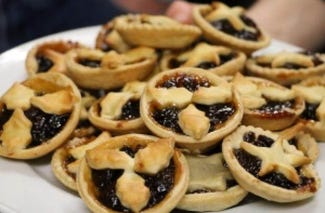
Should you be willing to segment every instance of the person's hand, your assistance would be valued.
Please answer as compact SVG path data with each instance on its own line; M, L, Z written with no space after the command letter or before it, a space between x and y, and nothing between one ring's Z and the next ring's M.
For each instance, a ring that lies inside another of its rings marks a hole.
M189 24L190 24L193 22L192 17L193 4L183 1L174 1L168 8L166 11L166 15L182 23Z

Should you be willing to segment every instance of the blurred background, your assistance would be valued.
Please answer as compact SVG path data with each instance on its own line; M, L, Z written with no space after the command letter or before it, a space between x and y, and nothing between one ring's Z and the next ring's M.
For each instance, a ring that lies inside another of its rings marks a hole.
M8 49L30 40L51 34L71 29L83 27L103 24L118 15L130 12L138 13L161 14L165 14L171 3L177 1L169 0L0 0L0 53ZM224 0L223 2L230 6L240 5L248 9L248 15L270 34L274 38L292 43L310 50L324 51L325 41L325 0L259 0ZM209 3L212 1L204 0L190 0L187 2L204 3Z
M43 36L71 29L95 25L100 25L105 23L113 17L123 13L132 12L144 12L153 14L164 13L171 1L165 0L160 0L154 1L150 0L144 1L141 5L141 1L125 0L0 0L0 53L8 49L33 39ZM232 6L239 1L225 1ZM206 3L211 1L191 1L194 2Z

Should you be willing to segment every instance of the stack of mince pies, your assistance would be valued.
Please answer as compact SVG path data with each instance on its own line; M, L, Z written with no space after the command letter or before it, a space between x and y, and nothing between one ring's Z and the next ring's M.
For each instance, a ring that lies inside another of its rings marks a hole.
M193 11L193 25L183 24L162 15L128 14L116 17L103 25L94 39L95 47L89 47L78 41L50 40L37 44L29 50L25 63L27 76L25 80L12 84L0 98L0 156L11 159L26 160L51 155L50 164L54 175L65 187L79 195L90 211L99 213L114 212L153 212L192 211L196 212L219 211L247 203L244 198L250 193L275 203L294 202L316 196L322 182L314 166L320 153L318 143L325 142L325 54L306 52L283 52L261 55L252 54L269 45L271 38L245 14L245 10L240 7L230 7L218 1L207 5L195 5Z

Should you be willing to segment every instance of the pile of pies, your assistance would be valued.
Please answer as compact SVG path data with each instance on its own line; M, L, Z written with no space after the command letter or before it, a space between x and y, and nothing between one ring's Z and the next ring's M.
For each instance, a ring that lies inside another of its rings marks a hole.
M207 5L195 5L193 12L193 25L182 24L165 16L142 14L121 15L103 25L94 40L95 47L88 47L76 41L51 40L35 45L29 52L25 60L27 77L23 82L15 82L0 98L0 156L13 159L26 160L52 155L51 166L55 177L70 190L78 192L87 207L93 212L169 212L175 209L198 212L223 210L245 202L245 197L250 193L270 201L283 203L299 201L315 196L319 190L321 181L314 166L319 155L318 142L325 141L325 54L306 52L282 52L263 55L253 53L270 45L270 37L249 18L242 7L230 7L217 1Z

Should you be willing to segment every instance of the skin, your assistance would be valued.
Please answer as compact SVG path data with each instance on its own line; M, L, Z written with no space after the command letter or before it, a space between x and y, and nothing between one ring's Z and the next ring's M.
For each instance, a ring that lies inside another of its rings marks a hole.
M325 2L321 0L258 0L253 6L246 11L247 16L251 18L273 38L287 42L301 47L307 50L319 51L325 46ZM114 0L114 2L132 12L141 12L153 14L164 14L181 22L188 24L192 23L192 12L193 4L181 0L177 0L170 4L161 1L153 0L134 0L130 1L126 0Z

